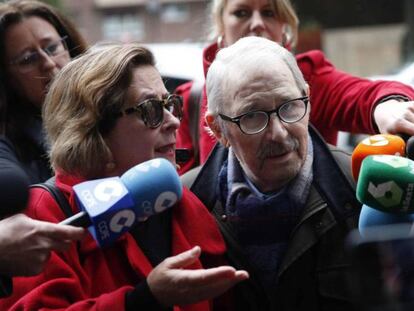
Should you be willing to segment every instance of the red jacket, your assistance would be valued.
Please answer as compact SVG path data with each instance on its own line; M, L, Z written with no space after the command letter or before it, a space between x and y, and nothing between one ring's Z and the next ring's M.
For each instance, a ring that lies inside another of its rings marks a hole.
M53 310L57 309L74 310L106 310L111 311L124 310L125 302L125 294L133 289L135 285L146 277L153 268L131 235L127 233L120 238L115 244L110 247L102 249L98 247L90 234L79 243L73 243L69 251L62 253L52 253L50 260L44 270L40 275L32 277L20 277L14 279L14 292L10 298L0 300L0 310ZM201 246L203 262L213 266L223 264L222 255L225 251L225 245L214 220L202 203L189 191L189 190L185 189L180 203L173 207L172 222L172 253L177 254L197 245ZM27 214L33 218L54 222L58 222L65 218L63 213L52 198L49 193L39 188L33 188L30 197ZM79 212L74 203L73 185L78 183L82 180L57 174L57 185L68 197L74 213ZM208 300L197 304L174 308L174 311L207 311L212 309ZM203 267L202 262L198 261L189 268L196 269Z
M352 76L336 69L325 57L321 51L314 50L296 56L298 65L310 87L310 94L311 110L310 121L319 131L328 143L336 144L338 132L340 130L358 133L376 133L372 120L373 108L383 98L390 95L402 95L414 99L414 90L410 87L401 83L389 81L373 81ZM177 88L176 93L182 95L184 99L184 115L177 136L177 148L184 148L193 149L189 127L188 102L192 81ZM206 130L207 123L202 116L199 124L199 142L200 162L204 163L216 141ZM203 61L205 76L217 52L217 44L212 44L204 50ZM207 107L207 100L204 87L202 101L201 116L205 114ZM194 166L194 157L179 170L181 174Z

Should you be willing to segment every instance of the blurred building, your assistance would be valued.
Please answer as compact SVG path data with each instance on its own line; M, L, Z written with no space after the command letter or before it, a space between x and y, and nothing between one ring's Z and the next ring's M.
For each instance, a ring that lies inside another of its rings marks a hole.
M199 42L204 41L208 33L207 21L209 1L203 0L61 0L62 5L67 14L71 17L90 43L94 43L100 40L120 40L126 42L132 41L165 43L170 42Z

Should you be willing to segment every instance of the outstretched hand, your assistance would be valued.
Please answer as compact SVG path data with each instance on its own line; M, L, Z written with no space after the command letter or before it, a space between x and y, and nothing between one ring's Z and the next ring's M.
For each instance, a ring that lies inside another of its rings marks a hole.
M201 248L197 246L189 250L180 254L166 259L153 269L147 278L147 282L151 291L160 304L167 306L192 304L204 300L211 299L223 293L236 284L250 277L246 271L238 271L232 267L228 266L222 266L214 268L193 270L184 268L195 262L199 257L201 253Z
M403 102L395 100L389 100L382 103L378 104L375 108L373 116L374 120L378 127L380 133L397 134L407 134L410 136L414 136L414 101Z
M72 241L82 239L85 233L85 229L76 227L51 223L32 219L23 214L17 214L0 221L0 274L11 276L28 276L40 273L50 256L51 250L63 251L68 249Z

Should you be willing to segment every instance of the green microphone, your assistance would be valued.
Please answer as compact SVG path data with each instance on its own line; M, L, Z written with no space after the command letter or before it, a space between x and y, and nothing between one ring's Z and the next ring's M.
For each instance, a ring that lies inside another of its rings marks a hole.
M362 163L358 181L356 194L357 198L360 202L378 210L390 213L401 214L414 213L414 202L413 198L414 186L414 161L406 158L390 155L373 155L365 158Z

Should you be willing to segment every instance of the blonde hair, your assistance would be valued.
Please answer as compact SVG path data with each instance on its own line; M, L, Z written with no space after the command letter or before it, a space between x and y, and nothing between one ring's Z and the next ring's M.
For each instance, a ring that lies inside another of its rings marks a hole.
M283 22L287 24L287 27L285 27L286 35L289 36L289 43L292 47L296 46L298 34L299 20L293 7L290 0L269 0L271 6L276 13L276 16ZM212 18L211 23L212 28L210 36L211 40L216 40L219 36L223 34L224 29L223 20L223 14L224 10L229 0L213 0L211 7L211 14Z
M119 44L113 44L91 49L87 52L64 67L54 80L46 97L43 109L43 119L48 141L50 145L50 158L53 168L62 170L68 173L82 176L88 178L95 178L101 176L106 163L111 160L111 152L104 140L104 136L112 129L116 122L119 113L125 105L128 88L132 80L132 70L138 66L147 65L154 66L154 59L152 53L146 49L136 44L123 45Z

